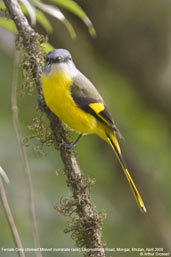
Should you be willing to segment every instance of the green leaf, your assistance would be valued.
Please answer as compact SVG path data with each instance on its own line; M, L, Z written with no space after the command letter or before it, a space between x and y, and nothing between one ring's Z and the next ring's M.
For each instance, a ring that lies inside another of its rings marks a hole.
M24 6L27 10L30 17L31 23L33 25L37 24L36 23L36 18L35 9L33 5L31 4L30 3L28 0L18 0L23 4L21 5L25 5Z
M44 49L45 53L47 53L54 49L54 47L50 44L46 42L47 43L42 43L41 45Z
M66 27L70 34L71 38L75 39L76 38L76 34L74 29L69 21L67 20L63 14L57 7L45 4L38 1L34 1L35 4L38 8L52 16L60 20Z
M50 1L56 4L61 6L62 7L67 9L73 13L81 19L82 19L84 23L85 23L89 30L89 34L90 32L91 36L95 36L96 34L95 28L94 27L91 21L83 10L77 3L72 0L52 0Z
M4 18L0 17L0 26L14 33L18 32L17 31L15 23L13 22L14 21L6 18Z
M37 9L35 9L36 19L39 24L45 29L47 33L52 33L53 29L50 23L44 14L44 13ZM28 11L24 5L22 3L20 6L22 10L22 12L26 15L28 15Z
M76 37L76 33L73 27L69 21L65 18L62 22L63 22L63 23L66 27L69 32L72 39L75 39Z
M44 14L44 13L37 9L36 10L36 18L38 23L45 29L48 34L49 32L49 34L53 32L53 29L49 21Z

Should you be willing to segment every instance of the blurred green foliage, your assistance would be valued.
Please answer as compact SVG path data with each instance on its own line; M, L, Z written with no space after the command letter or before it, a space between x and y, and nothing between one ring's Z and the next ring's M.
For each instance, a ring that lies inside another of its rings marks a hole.
M57 48L61 47L69 49L77 66L94 84L103 96L112 114L116 123L125 139L120 141L126 161L145 202L147 209L147 215L142 215L136 205L127 182L110 147L94 135L83 137L75 148L81 168L90 178L95 178L96 182L91 191L92 200L99 211L106 210L107 216L103 228L103 234L107 247L163 247L168 252L171 233L169 229L171 225L170 182L171 159L170 155L171 151L170 120L169 104L168 100L169 88L162 79L169 65L169 61L166 57L166 53L169 53L170 47L163 50L163 46L169 45L170 35L167 30L169 18L165 15L170 7L170 2L152 1L146 4L146 9L135 1L128 1L126 10L125 4L114 1L99 1L99 5L96 1L83 3L79 1L83 8L93 21L97 32L97 39L92 40L82 26L78 19L67 13L78 35L76 41L71 40L61 24L49 18L54 28L54 32L50 39L50 43ZM27 148L28 157L32 173L36 207L41 246L58 248L67 247L75 247L74 242L69 235L63 232L67 225L67 219L58 214L54 207L64 198L70 195L63 172L63 166L59 154L51 147L44 147L44 154L41 156L33 150L34 146L40 143L32 140ZM32 247L29 218L27 208L26 189L19 152L12 123L10 101L12 73L12 57L0 50L0 76L1 80L0 99L0 115L1 119L0 134L0 164L8 174L11 184L5 186L12 211L25 247ZM37 116L37 109L36 94L21 97L19 88L18 104L19 108L19 117L22 127L23 135L27 137L31 133L27 128L33 118ZM0 247L14 247L11 235L4 214L0 211ZM44 253L43 256L83 256L79 253L69 253L65 252L55 253ZM151 55L148 47L151 41L155 44L164 32L165 37ZM107 252L105 256L139 256L138 253L122 253ZM143 39L141 47L137 46L129 51L131 43L134 47L139 34L137 31L141 31L140 35ZM0 256L10 256L17 257L16 253L5 253L0 251ZM147 20L145 11L150 9L151 17ZM77 135L71 131L70 136L72 141ZM158 62L152 62L155 52ZM154 17L160 12L158 23ZM165 23L165 32L161 26L161 22ZM158 37L150 39L154 32ZM144 65L141 64L142 52ZM168 81L171 83L171 77L167 77ZM142 34L143 29L149 32ZM156 2L159 9L154 8ZM151 79L148 73L151 69ZM140 64L136 66L137 59ZM157 84L152 83L157 80Z
M57 19L63 23L66 27L72 39L76 39L76 34L74 29L72 25L56 5L68 10L75 15L81 19L85 24L86 25L91 36L95 36L96 32L94 27L91 21L87 15L81 7L75 1L71 0L50 0L47 4L43 3L39 0L31 0L33 1L27 0L19 0L23 13L29 17L32 25L35 26L37 21L41 26L42 26L45 31L49 34L53 32L53 28L50 23L45 14L47 14ZM16 28L14 23L9 16L7 20L6 18L0 16L0 26L5 28L13 32L16 32ZM6 11L6 7L3 1L1 1L0 4L0 10L5 11ZM51 4L54 3L54 5Z

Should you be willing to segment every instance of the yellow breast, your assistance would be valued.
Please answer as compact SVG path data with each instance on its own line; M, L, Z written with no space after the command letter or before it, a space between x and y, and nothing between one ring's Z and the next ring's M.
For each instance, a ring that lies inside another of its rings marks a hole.
M46 77L43 73L42 76L42 87L45 100L46 103L50 110L55 114L66 124L71 128L81 133L89 134L90 133L95 133L97 125L97 122L95 118L91 115L86 113L77 106L72 97L70 92L70 88L73 82L72 78L69 78L66 73L60 72L55 72Z

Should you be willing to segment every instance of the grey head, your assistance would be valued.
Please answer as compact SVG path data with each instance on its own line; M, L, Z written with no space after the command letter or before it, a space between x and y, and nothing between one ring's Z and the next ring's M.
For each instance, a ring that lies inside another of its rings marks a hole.
M55 70L66 72L71 76L73 77L76 73L77 70L72 60L72 59L71 55L69 51L65 49L55 49L51 51L46 55L45 60L44 70L43 71L45 75L49 75L49 73L54 71Z

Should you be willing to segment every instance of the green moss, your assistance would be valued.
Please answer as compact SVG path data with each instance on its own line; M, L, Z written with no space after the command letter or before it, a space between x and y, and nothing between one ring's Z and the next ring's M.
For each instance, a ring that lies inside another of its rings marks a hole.
M36 95L38 90L38 98L42 97L41 94L41 87L40 76L44 62L44 54L45 56L44 48L40 45L48 40L45 37L36 33L33 37L28 37L26 41L23 44L23 37L18 35L16 41L16 46L18 50L19 50L21 54L20 59L20 67L22 79L22 86L20 90L20 95L32 95L34 92ZM31 139L36 139L39 143L33 147L38 153L43 153L43 145L50 146L53 144L54 140L51 130L50 130L48 121L45 114L40 109L37 113L37 117L33 118L31 123L28 127L32 134L23 140L23 142L26 147ZM26 47L31 44L33 51L31 52L30 48Z
M28 37L27 41L23 44L23 40L21 36L18 36L16 40L16 46L18 50L22 53L20 60L20 69L22 73L22 88L21 93L24 94L32 94L34 90L35 90L37 86L40 92L40 82L38 82L38 77L40 74L43 66L44 60L44 56L45 54L44 49L41 45L42 43L48 41L46 40L48 39L41 35L35 33L34 40L33 42L33 38ZM32 53L29 47L27 50L27 45L32 45L33 50ZM39 71L38 73L37 75L37 71Z
M78 247L97 248L99 247L99 243L97 240L98 238L96 233L98 232L96 231L101 231L101 226L103 225L106 214L105 212L99 213L98 215L97 211L92 217L88 216L90 217L79 217L76 215L72 217L68 223L68 228L66 228L64 232L66 233L70 232L71 233L71 237L74 241L75 240L77 248ZM103 245L105 244L103 241Z
M85 186L82 192L78 193L76 197L68 199L68 198L61 200L60 205L55 208L62 215L69 217L67 228L63 231L66 233L71 233L71 237L76 243L76 247L99 248L99 244L98 237L97 233L101 231L102 226L106 217L106 212L98 213L95 206L90 202L89 195L90 187L96 182L86 177L82 177L83 183ZM105 245L104 241L102 245Z
M48 121L45 114L40 111L37 112L37 117L33 118L31 122L32 123L28 125L28 129L31 131L31 135L24 138L23 142L25 146L28 146L30 141L30 140L35 139L37 142L38 143L34 143L33 149L37 152L41 154L43 154L43 147L46 146L52 146L54 143L54 138L52 133L49 127Z

